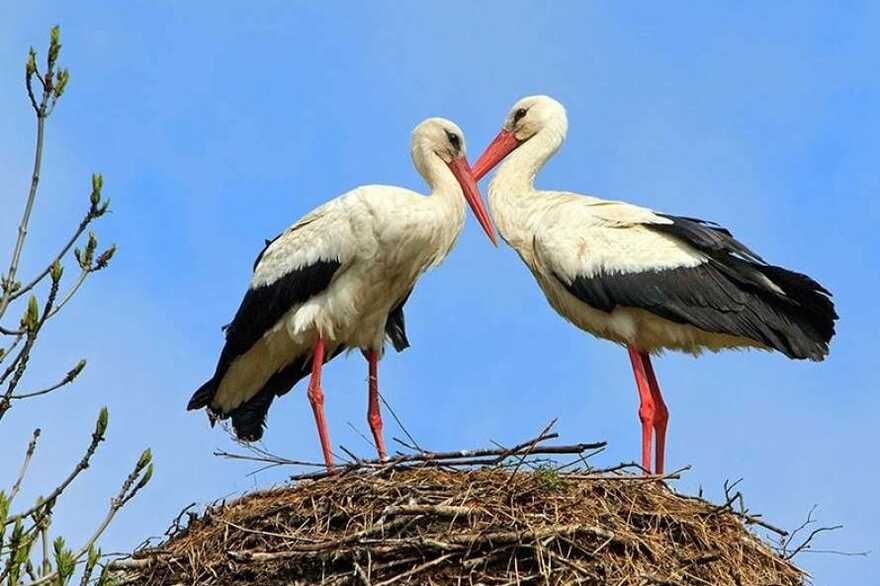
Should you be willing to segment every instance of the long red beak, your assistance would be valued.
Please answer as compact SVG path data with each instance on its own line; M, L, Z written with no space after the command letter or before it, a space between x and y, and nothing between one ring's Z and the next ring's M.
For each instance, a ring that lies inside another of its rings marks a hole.
M477 161L473 169L474 180L479 182L481 178L493 168L511 152L517 148L521 143L512 132L503 129L490 144L486 148Z
M482 202L479 190L469 165L465 157L460 157L447 164L461 187L465 198L471 209L493 245L497 246L497 243L492 222Z

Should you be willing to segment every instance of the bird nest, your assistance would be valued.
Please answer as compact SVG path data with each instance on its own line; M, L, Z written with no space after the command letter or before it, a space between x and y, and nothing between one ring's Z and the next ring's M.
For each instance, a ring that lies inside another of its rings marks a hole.
M748 527L757 523L781 533L755 516L732 507L738 494L719 507L700 498L677 494L664 482L678 474L657 477L623 466L601 470L582 465L577 469L530 462L542 448L533 442L528 453L508 451L478 467L459 467L475 452L459 452L458 459L424 458L416 462L367 463L360 461L335 475L314 474L287 487L260 492L208 507L201 515L191 514L186 528L176 522L165 543L141 550L112 564L117 584L169 585L196 584L233 586L243 584L280 585L347 584L376 586L394 584L513 585L517 584L804 585L807 575L791 563L784 551L772 547Z

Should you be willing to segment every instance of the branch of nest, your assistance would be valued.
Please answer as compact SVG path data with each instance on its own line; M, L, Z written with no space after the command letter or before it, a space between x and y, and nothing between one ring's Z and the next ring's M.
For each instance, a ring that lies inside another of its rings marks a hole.
M517 458L514 470L514 475L527 458L534 456L563 455L574 455L583 457L586 452L604 449L608 442L596 442L549 446L541 444L547 441L558 438L558 434L550 431L557 420L552 420L539 435L510 448L475 449L437 452L421 450L412 454L399 454L386 460L372 459L359 459L342 446L343 451L352 457L353 461L345 464L334 471L323 470L293 475L289 478L294 481L305 480L316 480L331 476L368 472L378 474L412 465L423 467L502 466L508 459ZM251 453L233 453L221 450L215 451L214 455L230 459L243 460L271 466L289 465L296 466L322 467L316 463L288 459L268 452L258 447L245 446Z

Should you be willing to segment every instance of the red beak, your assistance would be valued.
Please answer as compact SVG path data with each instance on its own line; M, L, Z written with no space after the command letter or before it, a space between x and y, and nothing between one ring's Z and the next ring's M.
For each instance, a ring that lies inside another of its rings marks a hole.
M447 164L460 185L464 196L471 208L478 221L493 244L497 247L497 243L492 222L482 202L479 190L469 165L466 158L462 156Z
M493 168L511 152L517 148L521 143L512 132L503 129L490 144L486 148L475 164L473 171L474 180L478 182L487 173Z

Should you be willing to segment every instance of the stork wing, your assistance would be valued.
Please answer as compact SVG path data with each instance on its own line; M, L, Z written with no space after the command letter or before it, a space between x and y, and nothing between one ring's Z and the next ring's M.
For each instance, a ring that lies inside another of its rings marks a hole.
M251 283L231 323L225 327L226 340L213 377L194 394L188 406L189 410L204 407L210 403L220 381L233 361L246 352L290 310L325 290L336 275L350 263L358 252L351 225L347 218L345 198L338 198L318 208L269 242L257 258Z
M348 221L323 205L305 217L269 243L260 254L256 262L251 284L233 320L226 331L226 347L233 357L242 354L248 350L291 309L326 289L337 272L352 256Z
M563 197L540 218L534 241L535 254L543 270L554 277L573 295L591 307L609 313L619 306L642 309L674 322L689 324L706 331L748 338L781 351L791 357L820 359L826 354L836 314L824 288L807 276L764 264L758 256L733 238L727 230L701 220L658 214L647 209L618 202L595 203L589 198Z
M656 231L673 236L712 256L725 255L733 255L738 256L748 261L766 264L762 258L732 236L730 231L716 223L694 218L661 214L655 214L661 218L669 219L672 223L650 223L645 225Z

